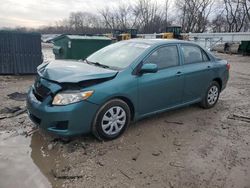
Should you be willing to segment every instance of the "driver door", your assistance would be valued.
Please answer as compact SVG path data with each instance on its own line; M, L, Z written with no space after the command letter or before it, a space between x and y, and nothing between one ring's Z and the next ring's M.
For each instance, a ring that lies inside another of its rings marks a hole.
M177 105L182 103L183 90L184 80L182 74L182 66L180 66L180 58L179 51L177 45L170 45L164 46L158 48L149 55L142 63L150 63L157 64L158 68L158 72L154 73L145 73L138 77L138 89L139 113L143 116L149 114L169 108Z

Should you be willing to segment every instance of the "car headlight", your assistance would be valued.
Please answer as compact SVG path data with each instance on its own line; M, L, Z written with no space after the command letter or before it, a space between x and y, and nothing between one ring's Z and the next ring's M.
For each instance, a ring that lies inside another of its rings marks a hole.
M84 100L85 100L91 96L94 92L95 91L90 91L78 92L66 91L68 92L63 92L56 94L56 95L53 100L52 104L55 105L66 105L78 102Z

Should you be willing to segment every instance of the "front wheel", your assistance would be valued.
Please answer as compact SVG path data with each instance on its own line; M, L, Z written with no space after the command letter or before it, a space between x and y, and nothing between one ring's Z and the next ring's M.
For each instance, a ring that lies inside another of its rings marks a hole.
M216 104L219 98L220 92L220 85L217 83L219 82L213 81L209 86L206 92L206 94L201 103L201 106L206 109L211 108Z
M120 136L125 131L129 124L131 115L130 114L130 109L128 105L123 101L119 99L114 99L109 101L102 106L97 113L93 123L93 134L100 140L111 140L116 138Z

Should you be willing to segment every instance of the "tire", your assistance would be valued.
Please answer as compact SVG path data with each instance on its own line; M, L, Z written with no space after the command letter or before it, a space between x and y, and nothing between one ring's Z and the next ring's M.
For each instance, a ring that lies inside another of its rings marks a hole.
M93 122L92 128L92 132L95 136L98 139L102 141L106 141L115 139L122 135L127 128L130 123L131 115L130 109L127 103L122 100L118 99L113 99L104 104L97 112ZM113 111L113 115L112 117L112 113Z
M207 89L205 96L201 102L200 104L201 106L202 107L206 109L212 108L217 102L219 98L220 94L220 86L218 82L214 81L212 81Z

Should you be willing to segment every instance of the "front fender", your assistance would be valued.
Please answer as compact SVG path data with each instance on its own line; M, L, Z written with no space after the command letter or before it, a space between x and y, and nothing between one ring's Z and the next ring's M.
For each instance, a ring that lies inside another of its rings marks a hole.
M94 90L94 94L87 100L90 102L98 105L102 105L108 101L115 98L125 98L129 100L133 105L135 110L137 109L138 97L138 81L137 76L133 75L130 72L129 76L128 74L119 75L112 80L107 81L100 84L94 85L88 88L90 90Z

